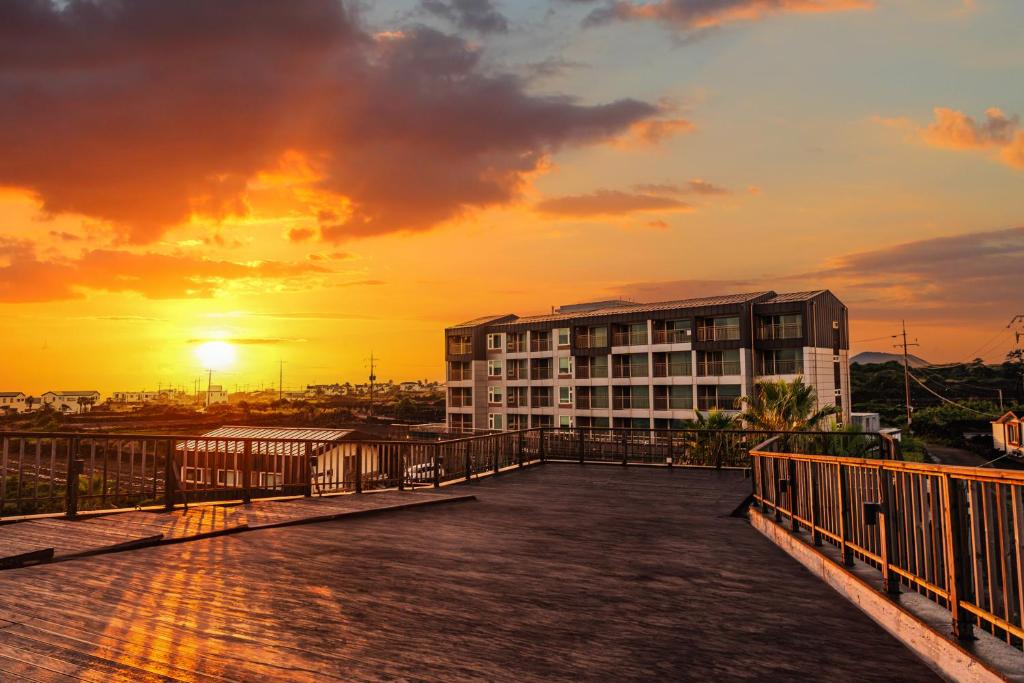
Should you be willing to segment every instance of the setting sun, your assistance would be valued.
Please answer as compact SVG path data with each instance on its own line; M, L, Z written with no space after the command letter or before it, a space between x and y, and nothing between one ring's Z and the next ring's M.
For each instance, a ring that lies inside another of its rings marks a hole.
M223 341L210 341L202 344L196 348L195 352L205 370L222 370L230 366L235 361L235 351L234 346L227 342Z

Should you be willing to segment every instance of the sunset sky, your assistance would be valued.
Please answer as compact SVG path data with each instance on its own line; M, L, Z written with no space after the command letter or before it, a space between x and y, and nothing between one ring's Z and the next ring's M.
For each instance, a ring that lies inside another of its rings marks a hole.
M236 361L213 377L230 388L277 383L278 360L285 361L285 385L365 379L371 349L379 358L381 379L443 378L442 328L485 313L542 313L555 305L615 296L648 302L717 293L830 288L850 306L853 350L889 350L901 318L921 344L914 352L933 362L1002 358L1014 339L1005 324L1024 309L1024 67L1024 2L1009 0L424 0L342 3L335 0L3 1L0 13L0 390L96 389L106 392L191 383L204 369L194 350L208 339L232 342Z

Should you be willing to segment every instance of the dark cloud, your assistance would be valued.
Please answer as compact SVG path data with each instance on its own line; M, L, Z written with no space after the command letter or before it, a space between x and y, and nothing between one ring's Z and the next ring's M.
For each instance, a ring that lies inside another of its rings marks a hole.
M1024 226L1008 229L964 234L913 241L867 251L846 254L810 271L741 279L656 281L624 284L613 290L614 295L642 301L667 300L717 293L774 289L778 291L830 288L848 304L856 317L871 320L897 320L901 318L948 324L1005 324L1010 317L1020 311L1020 293L1024 288L1024 278L1019 265L1024 262Z
M639 212L656 211L684 211L692 209L690 205L676 198L651 193L627 192L616 190L599 190L592 193L548 198L536 204L535 208L542 213L555 216L582 218L590 217L626 215Z
M370 34L340 0L175 0L92 1L5 0L0 11L0 183L34 191L49 213L75 212L112 222L123 239L143 244L156 239L169 227L196 215L215 219L246 213L247 184L260 171L279 169L285 152L303 156L316 177L305 182L324 196L337 197L336 206L310 206L310 213L326 208L340 217L330 235L335 238L427 229L468 209L507 202L518 196L526 177L561 146L605 141L657 114L655 105L629 99L594 105L527 93L523 79L483 69L478 50L459 38L417 25L400 32Z
M421 0L420 5L422 9L429 13L447 20L459 28L472 30L482 34L495 33L506 33L508 29L507 19L499 12L489 0Z
M132 252L108 249L87 250L72 258L39 258L31 242L0 238L0 302L14 303L51 301L80 298L85 290L113 292L133 292L152 299L162 299L211 296L228 282L244 280L286 280L328 271L316 265L266 261L250 263L203 259L190 256Z
M667 183L649 183L634 185L634 189L639 192L662 195L679 195L692 194L712 196L730 194L729 190L701 179L693 179L684 184L679 185Z
M612 0L589 12L583 25L593 26L622 21L657 21L676 30L703 29L737 21L759 19L765 16L784 13L826 13L870 8L874 3L870 0L654 0L648 1L626 0ZM590 0L563 0L577 4L586 4Z

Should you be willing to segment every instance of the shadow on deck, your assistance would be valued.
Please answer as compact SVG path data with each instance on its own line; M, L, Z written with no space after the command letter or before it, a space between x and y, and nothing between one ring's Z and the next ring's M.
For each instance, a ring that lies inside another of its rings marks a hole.
M452 492L476 494L478 503L398 512L384 516L234 535L0 573L0 679L37 680L436 680L936 680L929 669L861 613L740 519L727 516L750 491L750 481L732 471L551 464L453 487Z

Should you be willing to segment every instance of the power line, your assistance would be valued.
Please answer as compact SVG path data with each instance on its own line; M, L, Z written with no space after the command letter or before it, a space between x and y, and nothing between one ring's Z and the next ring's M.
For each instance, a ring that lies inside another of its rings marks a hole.
M915 375L911 373L909 376L918 384L927 391L944 402L976 414L988 417L995 417L990 413L979 411L951 400L945 397L933 390L929 387Z
M863 343L888 339L892 338L892 334L878 337L865 339L855 340L851 343Z

